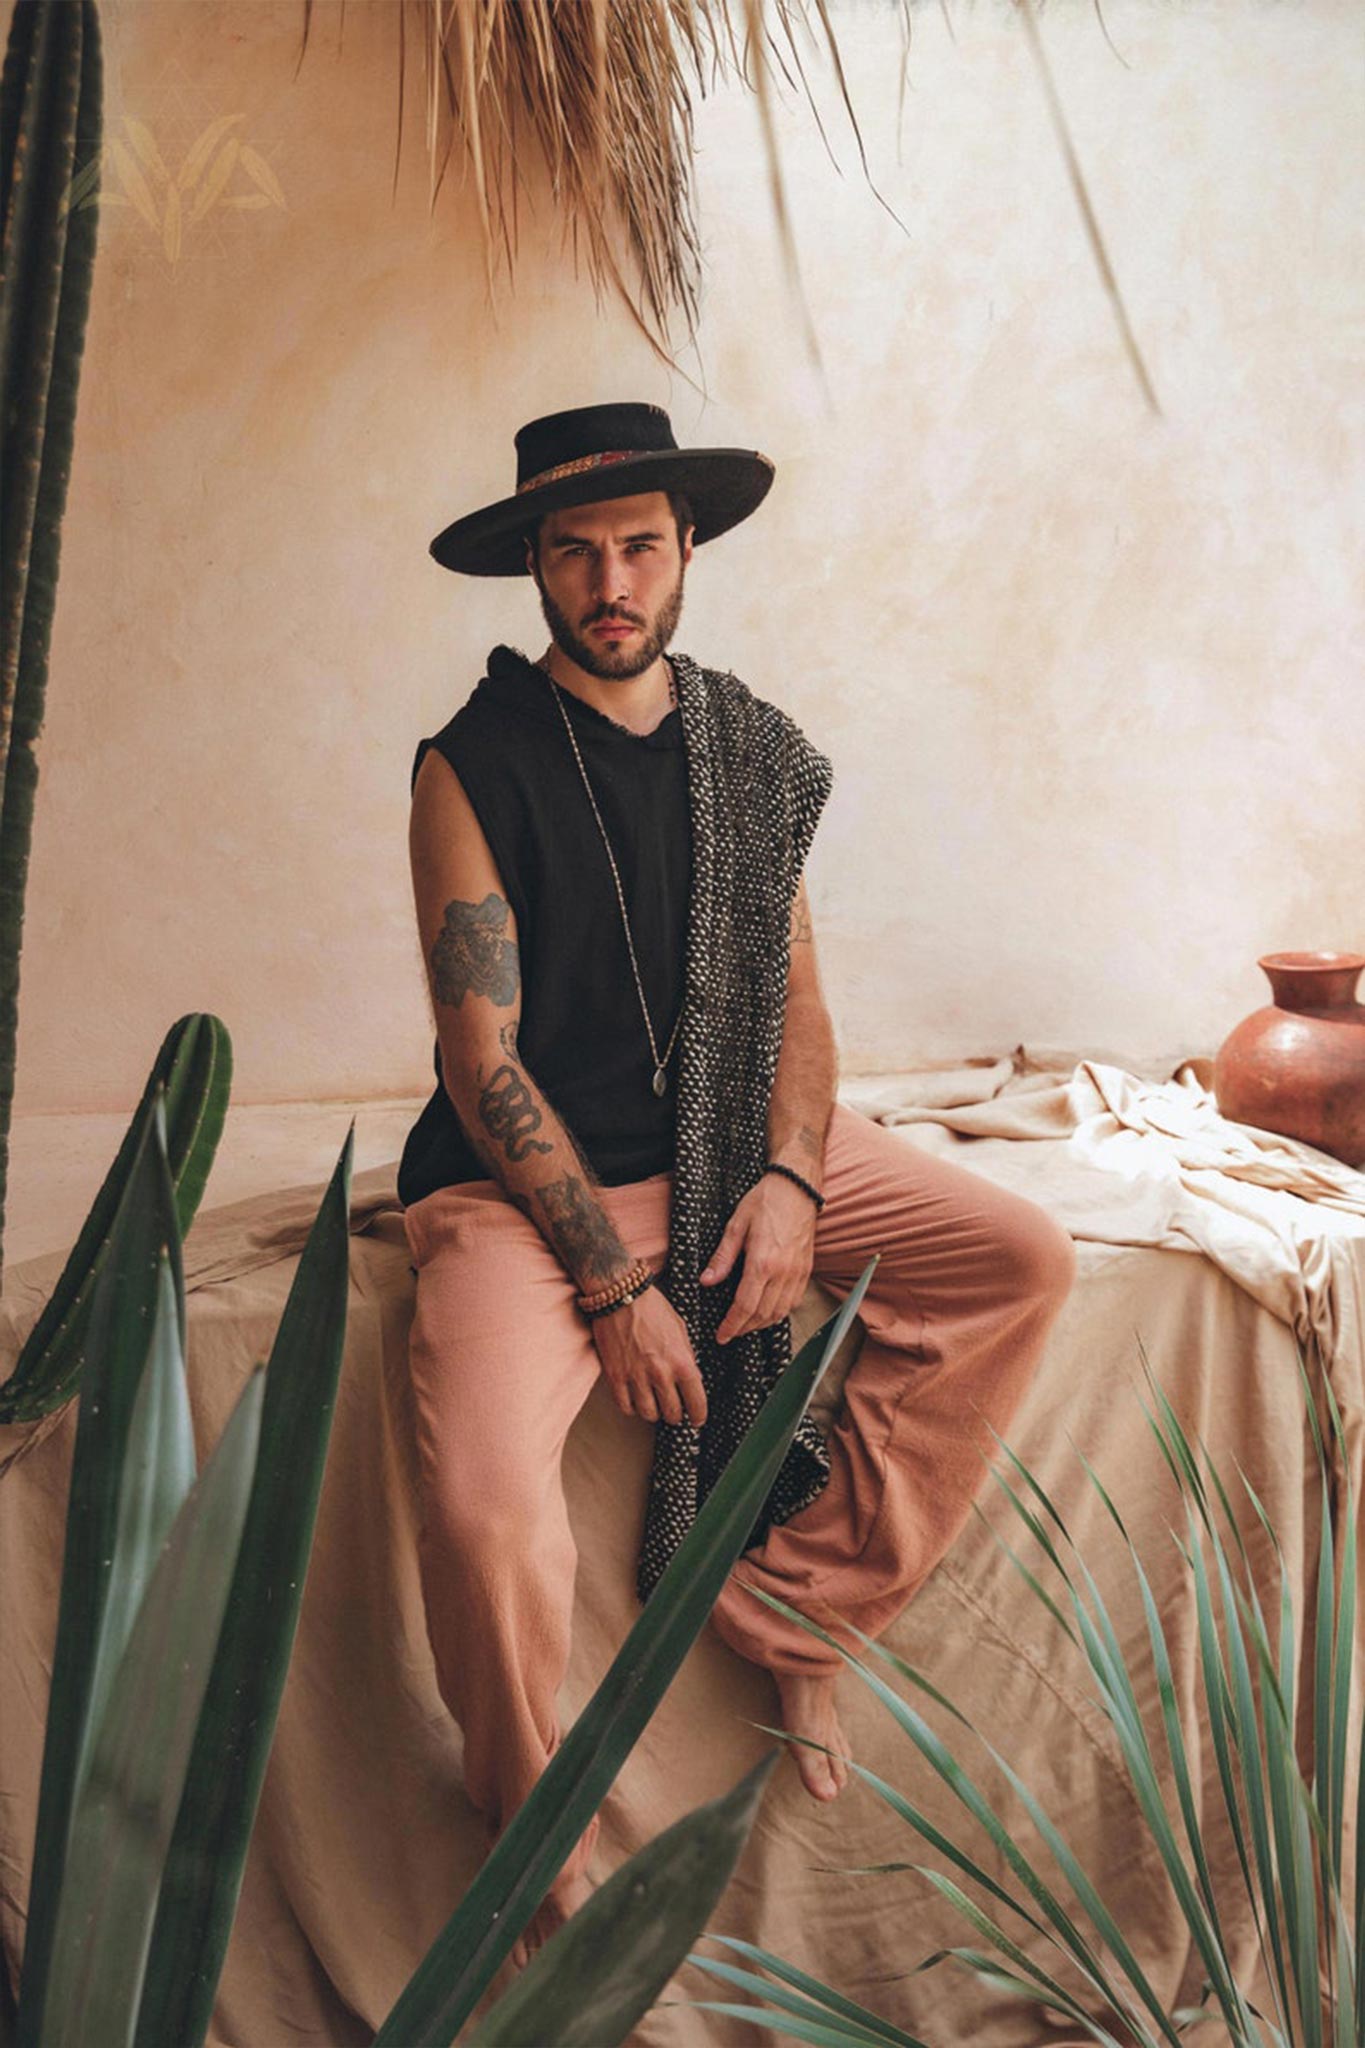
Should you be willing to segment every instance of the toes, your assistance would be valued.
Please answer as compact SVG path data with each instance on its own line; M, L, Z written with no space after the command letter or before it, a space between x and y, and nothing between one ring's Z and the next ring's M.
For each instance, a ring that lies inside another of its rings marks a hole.
M793 1750L800 1774L807 1790L817 1798L829 1798L835 1789L830 1772L829 1760L819 1752L799 1747Z

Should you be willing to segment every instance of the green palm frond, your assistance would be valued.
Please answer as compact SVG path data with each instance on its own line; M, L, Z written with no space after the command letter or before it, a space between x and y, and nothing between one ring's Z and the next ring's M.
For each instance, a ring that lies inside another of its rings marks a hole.
M1358 1618L1358 1514L1341 1412L1324 1377L1329 1430L1322 1429L1302 1353L1298 1362L1318 1471L1321 1516L1313 1615L1300 1617L1284 1547L1250 1481L1238 1471L1247 1504L1269 1543L1273 1599L1257 1581L1228 1486L1203 1441L1182 1426L1143 1354L1152 1403L1142 1409L1178 1492L1184 1528L1174 1539L1189 1576L1202 1700L1201 1726L1182 1724L1169 1640L1148 1570L1118 1508L1088 1460L1077 1452L1134 1574L1146 1630L1144 1648L1125 1651L1097 1581L1053 1504L1019 1457L1001 1444L1012 1478L991 1474L1060 1582L1055 1595L1001 1536L996 1539L1086 1664L1094 1695L1115 1733L1132 1792L1204 1971L1203 2004L1166 2012L1111 1910L1057 1826L1004 1756L906 1660L849 1625L876 1662L858 1656L789 1605L751 1585L752 1595L834 1649L878 1699L1003 1859L1014 1882L1001 1882L888 1782L855 1762L851 1766L881 1802L982 1892L984 1906L950 1875L924 1864L910 1864L967 1923L982 1945L942 1949L920 1962L914 1975L950 1960L1010 1997L1056 2007L1102 2048L1170 2048L1193 2024L1219 2019L1235 2048L1358 2048L1365 2035L1365 1734L1354 1706ZM746 2008L708 2004L702 2009L740 2013L776 2037L870 2042L898 2039L894 2030L765 1951L710 1935L746 1956L748 1971L697 1953L692 1963L764 2002ZM1196 1791L1204 1729L1274 2009L1254 2006L1230 1959L1229 1901L1214 1889L1213 1858ZM875 1664L937 1700L992 1760L1065 1882L1052 1883L960 1759ZM1357 1775L1354 1868L1347 1868L1347 1784ZM1164 1764L1139 1704L1153 1695ZM1299 1665L1300 1620L1313 1626L1313 1656ZM1301 1765L1295 1728L1311 1729L1312 1767Z

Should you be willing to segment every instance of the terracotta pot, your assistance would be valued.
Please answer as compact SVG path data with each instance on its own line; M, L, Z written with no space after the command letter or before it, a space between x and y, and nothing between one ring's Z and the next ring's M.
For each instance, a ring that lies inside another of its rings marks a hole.
M1365 1165L1365 1007L1355 1000L1356 983L1365 964L1365 954L1323 951L1270 953L1257 960L1269 978L1275 1001L1239 1022L1221 1046L1214 1061L1214 1094L1221 1114L1233 1120L1300 1139L1355 1167Z

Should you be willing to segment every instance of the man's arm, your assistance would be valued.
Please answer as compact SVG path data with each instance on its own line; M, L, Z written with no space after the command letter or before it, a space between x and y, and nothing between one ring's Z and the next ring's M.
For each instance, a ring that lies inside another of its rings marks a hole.
M484 833L454 770L433 747L423 760L414 789L409 840L419 934L428 973L445 1086L472 1146L511 1198L534 1221L582 1292L594 1291L622 1275L633 1261L593 1191L599 1185L579 1147L522 1062L516 1040L521 1011L521 974L515 917Z
M820 986L804 875L799 879L792 907L790 934L790 963L782 1044L768 1107L768 1159L790 1166L821 1190L826 1136L837 1088L838 1056L834 1032Z
M445 1085L471 1143L512 1200L533 1220L581 1291L593 1291L623 1276L633 1262L595 1192L600 1186L573 1138L520 1059L516 1036L521 1007L521 975L515 918L482 829L454 770L432 748L423 762L414 788L410 845L420 938L429 976ZM701 1426L707 1415L706 1393L684 1322L660 1288L651 1285L616 1311L591 1322L592 1336L614 1398L625 1415Z

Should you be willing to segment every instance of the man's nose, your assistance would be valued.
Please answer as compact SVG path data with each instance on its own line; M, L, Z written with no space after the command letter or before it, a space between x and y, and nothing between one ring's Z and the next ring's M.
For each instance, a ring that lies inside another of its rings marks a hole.
M600 603L610 604L627 599L631 589L627 555L604 549L598 558L595 585L595 595Z

